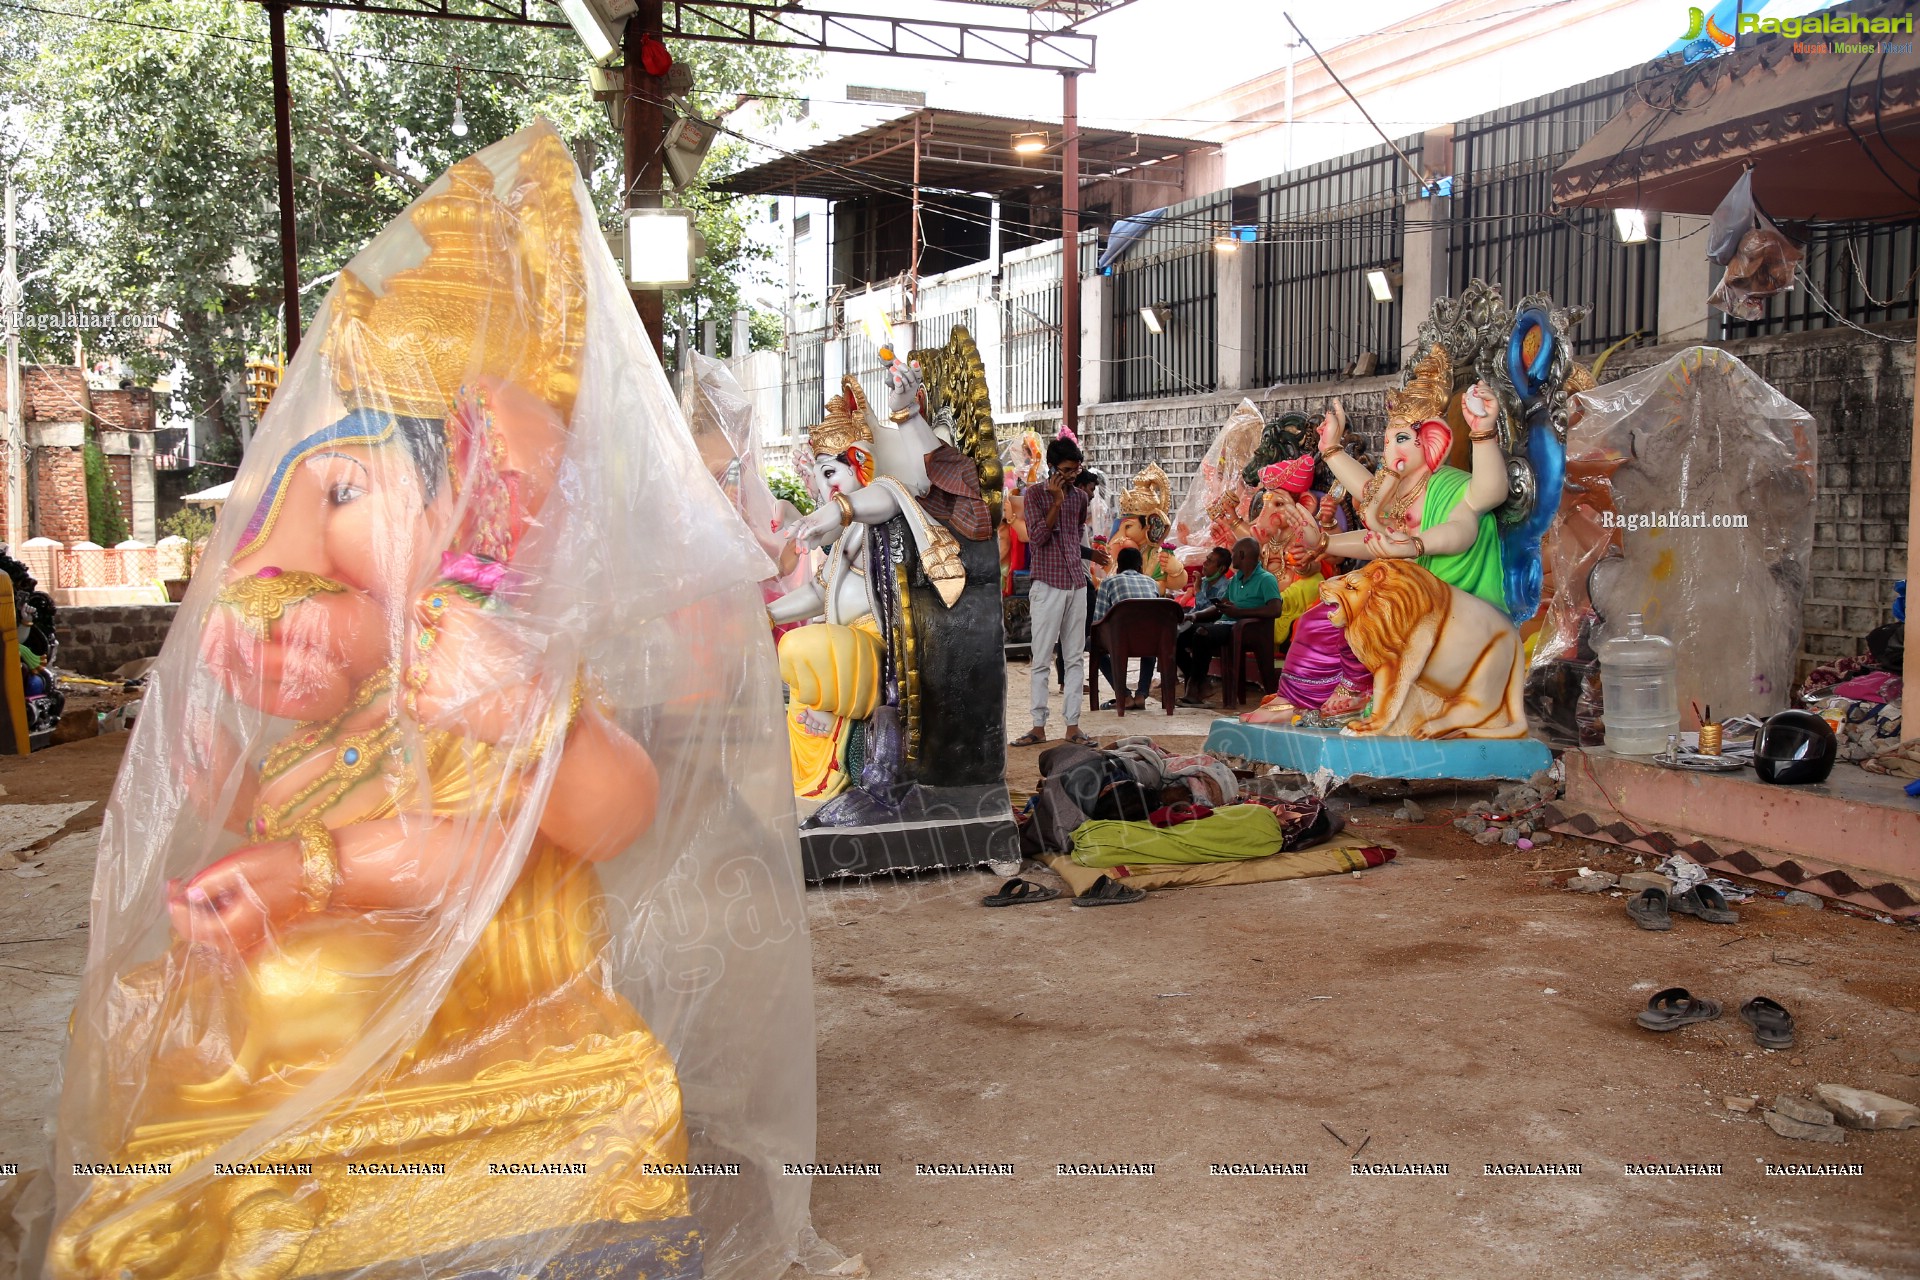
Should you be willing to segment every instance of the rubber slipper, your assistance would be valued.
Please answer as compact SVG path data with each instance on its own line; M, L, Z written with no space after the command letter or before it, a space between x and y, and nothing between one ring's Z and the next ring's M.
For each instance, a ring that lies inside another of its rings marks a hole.
M1094 907L1138 902L1146 896L1145 891L1123 885L1109 876L1101 875L1087 891L1071 900L1074 907Z
M1648 887L1626 902L1627 913L1641 928L1653 931L1671 930L1672 923L1667 892L1656 887Z
M1671 1031L1690 1024L1717 1019L1722 1013L1722 1003L1707 997L1694 997L1685 988L1673 987L1656 993L1648 1002L1647 1007L1635 1019L1642 1028L1657 1032Z
M1792 1047L1795 1039L1793 1015L1781 1005L1766 996L1755 996L1740 1008L1740 1017L1753 1029L1756 1041L1762 1047L1768 1049L1783 1049Z
M1036 727L1024 735L1011 741L1008 746L1019 747L1042 745L1047 741L1044 730Z
M996 893L982 897L982 905L988 907L1002 907L1019 904L1044 902L1060 897L1060 890L1018 878L1008 880Z
M1710 884L1701 883L1670 899L1669 906L1672 911L1693 915L1708 923L1725 924L1738 923L1739 916L1731 909L1723 894Z
M1089 746L1096 745L1094 739L1080 730L1077 726L1069 727L1064 739L1065 742Z

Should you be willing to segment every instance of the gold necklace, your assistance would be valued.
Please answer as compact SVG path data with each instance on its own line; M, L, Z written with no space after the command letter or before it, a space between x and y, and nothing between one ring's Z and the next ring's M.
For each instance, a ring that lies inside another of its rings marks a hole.
M1387 527L1387 531L1398 531L1412 506L1421 499L1426 491L1431 472L1411 493L1403 497L1397 496L1384 505L1381 515L1383 522Z
M394 749L401 732L397 706L380 724L342 739L329 768L282 805L257 804L249 831L258 839L284 839L299 826L334 806L379 766ZM391 668L377 674L359 689L349 706L325 725L277 745L262 762L261 775L263 784L283 775L330 740L344 722L370 705L379 694L392 688L395 674Z

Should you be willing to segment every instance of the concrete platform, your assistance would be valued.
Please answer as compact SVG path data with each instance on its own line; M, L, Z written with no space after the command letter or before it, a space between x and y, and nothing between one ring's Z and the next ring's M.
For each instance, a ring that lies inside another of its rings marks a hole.
M1839 763L1827 783L1798 786L1764 784L1751 772L1712 774L1665 769L1643 760L1591 748L1566 753L1566 791L1554 829L1616 843L1671 844L1703 863L1760 880L1803 889L1902 916L1915 914L1920 895L1920 800L1904 796L1904 781Z
M1552 765L1552 750L1536 739L1455 739L1439 740L1346 736L1335 730L1290 726L1245 724L1237 717L1214 719L1206 744L1208 754L1237 756L1312 775L1325 768L1339 782L1357 776L1385 779L1523 780Z

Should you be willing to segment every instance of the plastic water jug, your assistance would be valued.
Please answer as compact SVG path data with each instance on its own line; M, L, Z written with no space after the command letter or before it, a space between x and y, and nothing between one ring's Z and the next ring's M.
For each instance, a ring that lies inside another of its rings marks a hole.
M1666 750L1670 738L1679 732L1676 650L1670 639L1644 631L1642 614L1627 614L1625 634L1606 640L1599 646L1606 748L1620 755L1652 755Z

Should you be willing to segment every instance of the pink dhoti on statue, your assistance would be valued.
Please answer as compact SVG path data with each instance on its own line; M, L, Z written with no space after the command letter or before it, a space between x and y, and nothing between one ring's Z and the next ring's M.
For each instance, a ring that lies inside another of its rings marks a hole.
M1321 602L1305 613L1293 626L1292 637L1279 682L1279 696L1298 708L1319 708L1340 685L1364 698L1372 692L1372 675L1349 648L1343 630L1330 621L1330 606Z

